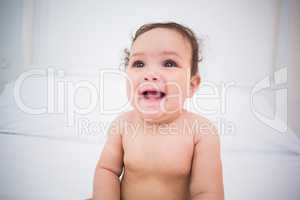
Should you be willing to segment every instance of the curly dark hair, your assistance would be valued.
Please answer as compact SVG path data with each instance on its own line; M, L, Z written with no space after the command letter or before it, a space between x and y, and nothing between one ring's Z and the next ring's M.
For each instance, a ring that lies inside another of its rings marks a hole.
M138 37L144 33L151 30L155 28L165 28L169 29L174 30L179 33L185 38L188 40L191 46L192 51L191 68L191 76L192 76L198 73L198 63L202 61L201 49L199 49L199 43L197 38L194 32L189 28L185 26L175 22L165 22L163 23L148 23L141 26L138 29L135 33L132 39L132 43L130 44L133 44ZM127 67L129 62L130 53L131 52L127 49L124 50L125 56L124 61L125 67Z

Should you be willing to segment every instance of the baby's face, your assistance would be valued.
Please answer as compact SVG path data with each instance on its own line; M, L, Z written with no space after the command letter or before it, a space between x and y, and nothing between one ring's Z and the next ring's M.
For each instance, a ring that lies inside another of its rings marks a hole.
M126 71L129 78L127 86L128 96L134 108L142 117L148 121L152 121L159 122L163 120L170 119L182 111L182 107L185 99L191 95L190 72L191 74L191 47L187 40L179 33L171 29L159 28L156 28L144 33L138 37L132 46L128 64Z

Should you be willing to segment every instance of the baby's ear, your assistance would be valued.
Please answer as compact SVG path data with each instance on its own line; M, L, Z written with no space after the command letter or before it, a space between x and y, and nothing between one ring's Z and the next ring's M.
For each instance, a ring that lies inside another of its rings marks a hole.
M199 74L196 74L192 76L190 83L190 89L188 97L191 98L194 94L198 88L200 84L201 80L201 78Z

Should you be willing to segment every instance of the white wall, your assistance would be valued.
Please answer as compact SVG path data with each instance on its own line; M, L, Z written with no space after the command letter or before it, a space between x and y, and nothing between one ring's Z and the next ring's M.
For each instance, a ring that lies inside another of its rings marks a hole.
M277 26L279 7L279 0L249 1L244 0L218 1L183 1L175 4L171 1L144 2L136 1L132 3L112 1L103 3L95 0L82 1L78 0L71 1L45 0L25 0L23 1L2 1L3 16L1 24L3 33L1 49L2 60L6 60L11 63L10 68L5 70L6 75L2 72L2 80L12 80L17 73L33 66L45 68L51 66L59 68L70 69L77 67L81 68L104 67L117 67L121 64L122 50L130 45L130 38L138 26L147 22L173 20L188 25L196 32L199 37L204 39L204 63L200 66L203 79L217 82L224 81L233 81L238 84L251 86L270 72L274 67L274 59L276 55Z
M85 68L93 66L104 67L117 67L121 61L122 49L129 46L130 37L139 25L148 22L167 20L174 20L188 25L201 37L205 38L205 61L201 69L204 80L221 81L235 81L241 84L252 84L268 73L273 64L274 56L274 43L276 39L275 28L278 11L278 1L271 0L259 1L240 1L236 0L226 1L187 1L175 3L171 1L143 2L139 1L129 2L116 2L112 1L104 3L92 0L84 1L48 1L43 0L35 2L33 41L33 64L44 67L51 65L67 68L76 66Z
M21 53L22 44L21 40L22 36L22 1L20 0L8 1L10 0L2 0L0 3L0 63L0 88L3 83L16 77L19 68L22 62Z

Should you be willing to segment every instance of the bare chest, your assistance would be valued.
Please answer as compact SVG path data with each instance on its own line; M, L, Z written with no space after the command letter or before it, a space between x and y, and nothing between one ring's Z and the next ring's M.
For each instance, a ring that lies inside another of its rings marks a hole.
M171 135L149 134L138 134L133 137L128 135L123 138L124 154L124 162L125 170L132 172L136 174L144 177L148 175L151 176L155 175L160 176L171 176L178 177L187 176L190 172L192 162L193 152L193 138L190 136L177 135L175 134Z

